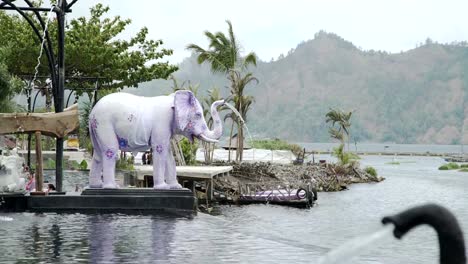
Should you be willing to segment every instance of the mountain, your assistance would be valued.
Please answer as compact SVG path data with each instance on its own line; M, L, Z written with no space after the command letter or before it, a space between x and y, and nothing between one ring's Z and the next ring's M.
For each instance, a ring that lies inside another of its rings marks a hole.
M358 48L351 43L334 34L321 31L313 39L300 44L285 55L280 55L278 59L267 62L259 62L256 68L251 69L259 80L259 84L247 88L247 92L255 97L256 101L249 114L247 124L252 134L264 137L276 137L301 142L330 142L325 116L331 107L354 112L352 118L351 141L442 144L455 144L468 142L468 135L464 128L468 126L468 106L466 102L468 98L468 47L465 42L448 44L439 44L428 40L415 49L395 54L378 51L365 51ZM179 81L189 80L193 84L200 84L200 98L204 95L209 88L218 87L227 95L227 79L221 74L212 74L209 69L209 65L198 65L194 55L181 62L179 71L174 74ZM171 82L156 80L142 85L137 89L128 89L133 93L152 96L171 92Z

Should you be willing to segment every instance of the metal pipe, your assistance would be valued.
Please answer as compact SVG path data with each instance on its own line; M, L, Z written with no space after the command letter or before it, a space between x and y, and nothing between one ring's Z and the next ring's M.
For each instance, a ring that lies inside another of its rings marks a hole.
M17 7L17 8L5 6L0 6L0 9L7 10L18 10L18 9L22 11L34 11L45 12L49 12L50 10L50 8L34 7ZM73 10L69 9L65 11L67 13L72 11ZM7 0L1 0L4 1L6 2L4 3L10 4L5 1Z
M71 97L71 96L73 93L73 91L71 91L68 96L65 107L66 109L68 107L69 101ZM75 93L76 95L76 92Z

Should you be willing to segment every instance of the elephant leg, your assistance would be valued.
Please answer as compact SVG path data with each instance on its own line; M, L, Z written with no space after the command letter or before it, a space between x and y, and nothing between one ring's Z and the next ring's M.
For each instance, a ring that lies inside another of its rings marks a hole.
M169 145L167 160L166 163L165 180L167 184L168 184L170 189L180 189L183 187L177 182L176 165L175 160L173 155L172 150Z
M115 182L115 166L118 155L119 143L116 136L113 128L111 124L101 124L101 127L98 127L97 139L99 142L99 146L100 151L103 175L103 188L119 188Z
M102 155L100 158L100 153L97 152L100 152L95 150L93 154L92 162L90 171L89 186L89 187L94 188L102 188L103 183L102 180L102 174L103 170L102 163Z
M153 158L153 175L154 189L168 189L171 187L164 181L166 170L166 165L169 153L168 150L170 146L169 144L169 140L155 140L152 142Z

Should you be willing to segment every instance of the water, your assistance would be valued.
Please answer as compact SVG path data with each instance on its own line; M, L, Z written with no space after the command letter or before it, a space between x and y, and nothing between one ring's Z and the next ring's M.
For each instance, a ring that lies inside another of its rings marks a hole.
M243 118L242 117L242 116L237 110L235 107L226 102L225 101L225 105L233 111L241 120L242 124L246 129L249 136L250 142L252 145L253 140L248 128Z
M63 214L0 213L0 218L7 217L14 221L0 221L0 262L41 262L45 263L116 262L142 263L153 262L184 263L315 263L328 252L355 238L365 239L366 235L382 230L381 218L401 211L409 207L429 202L435 202L446 207L456 215L467 237L468 227L468 197L465 190L468 185L468 173L453 171L440 171L436 168L445 162L439 157L397 157L400 165L385 164L393 160L392 156L366 156L360 161L363 166L373 165L386 180L380 183L352 185L349 191L330 193L319 193L318 206L308 210L268 205L234 206L222 206L222 216L197 215L192 218L183 218L169 215L149 216ZM347 259L342 263L438 263L438 244L435 232L428 227L419 227L400 240L393 239L377 243L351 261ZM331 160L330 156L317 154L316 158ZM78 176L65 174L65 178Z
M445 154L447 153L460 154L468 152L468 147L460 145L432 145L410 144L377 143L358 143L355 145L352 141L349 145L350 151L368 152L381 153L424 153ZM330 152L334 148L339 146L339 143L299 143L300 145L306 148L307 151L325 151ZM345 144L346 149L348 149L348 144Z

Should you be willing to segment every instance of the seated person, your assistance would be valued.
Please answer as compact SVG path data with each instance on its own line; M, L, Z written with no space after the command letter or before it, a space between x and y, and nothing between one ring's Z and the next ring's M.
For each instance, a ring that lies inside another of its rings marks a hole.
M51 192L55 192L56 190L55 186L51 183L49 183L48 186L48 188L46 192L48 193Z
M29 173L28 171L27 176L27 181L25 186L25 190L29 192L35 191L35 184L34 173Z

